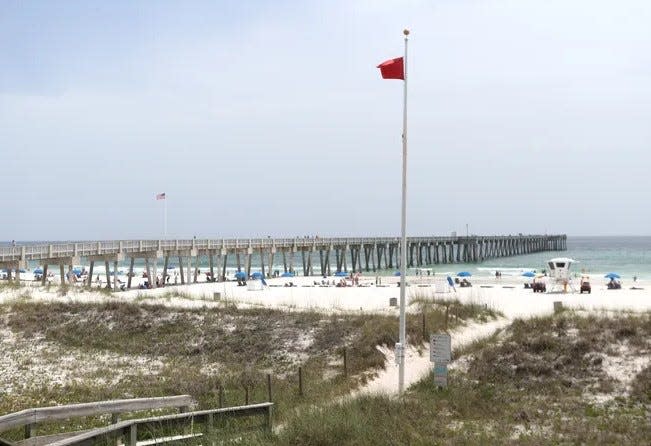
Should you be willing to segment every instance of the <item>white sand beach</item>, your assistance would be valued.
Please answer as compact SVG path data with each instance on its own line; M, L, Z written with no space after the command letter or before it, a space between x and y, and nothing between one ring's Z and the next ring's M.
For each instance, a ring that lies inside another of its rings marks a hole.
M14 289L4 288L0 293L0 304L23 297L38 301L58 301L99 302L112 300L188 308L215 307L227 302L241 307L250 306L289 309L293 311L315 310L327 313L342 312L360 312L394 314L398 318L399 308L388 304L390 299L399 297L398 278L383 276L381 285L376 285L376 276L361 275L360 286L321 286L321 281L326 280L330 283L339 282L341 278L301 277L267 279L267 285L258 290L252 290L250 286L238 286L237 282L211 283L207 282L154 289L135 289L108 295L95 289L88 291L74 285L65 296L61 296L55 286L50 291L34 282L25 287ZM552 313L554 301L560 301L566 307L602 312L625 310L639 312L651 311L651 284L640 280L633 285L624 283L621 290L608 290L605 279L592 279L592 293L564 292L535 293L524 287L525 277L472 278L472 287L451 289L445 285L445 277L431 276L408 276L407 303L416 298L452 299L486 305L503 313L504 318L484 324L475 323L459 328L452 333L453 348L458 348L509 324L515 318ZM385 370L379 372L378 376L367 384L360 392L396 392L397 372L391 349L385 348L383 352L387 357ZM423 353L424 348L408 350L406 369L406 385L413 383L426 374L431 366L427 352ZM408 306L406 311L418 311ZM183 297L172 297L176 293Z

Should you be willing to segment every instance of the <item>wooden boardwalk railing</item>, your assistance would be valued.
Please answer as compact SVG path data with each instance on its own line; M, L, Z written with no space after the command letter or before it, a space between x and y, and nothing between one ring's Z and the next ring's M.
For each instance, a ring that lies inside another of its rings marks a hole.
M88 431L48 444L50 446L71 446L91 444L97 442L114 444L113 441L123 437L127 446L138 446L138 431L145 429L147 433L159 428L163 422L178 422L191 424L199 423L204 425L206 434L212 432L216 418L234 418L256 416L264 417L265 430L271 433L272 425L271 415L274 403L268 402L249 405L205 410L147 418L123 421L109 426ZM156 443L161 443L166 440L161 439ZM174 441L172 437L169 441Z
M164 424L185 425L203 424L205 433L212 432L215 421L233 418L259 416L263 417L265 431L271 431L273 402L188 412L189 407L195 403L189 395L181 395L169 397L106 401L63 406L29 409L6 415L0 417L0 433L18 427L25 426L25 440L13 442L0 438L0 446L41 446L45 445L56 446L83 445L96 443L115 444L118 439L123 438L125 443L131 446L137 446L138 432L145 429L148 434L157 430ZM112 414L112 424L108 426L84 431L70 432L38 437L34 436L36 424L51 421L102 414ZM179 408L181 413L138 419L119 421L119 414L144 410L152 410L161 408ZM155 442L177 441L178 437L170 437L155 440ZM193 434L182 438L197 436L203 434Z
M18 427L25 427L25 439L31 440L21 442L21 444L34 446L42 444L38 439L43 437L36 437L36 426L40 423L89 416L111 414L113 423L118 422L122 413L167 408L177 408L182 412L187 412L195 403L191 395L177 395L177 396L113 400L69 405L27 409L22 411L0 416L0 433ZM70 433L57 435L69 435Z

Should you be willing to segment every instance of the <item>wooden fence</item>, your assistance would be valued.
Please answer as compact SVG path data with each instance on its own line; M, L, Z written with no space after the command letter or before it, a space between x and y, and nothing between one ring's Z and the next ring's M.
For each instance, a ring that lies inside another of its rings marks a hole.
M25 427L25 439L16 443L0 438L0 446L17 446L70 445L89 444L97 442L108 444L106 440L124 438L129 445L136 445L139 427L147 427L150 432L159 428L163 423L179 425L199 423L203 424L207 432L211 431L216 419L223 420L230 418L246 417L258 415L264 417L264 425L267 430L271 430L271 416L273 404L271 402L242 406L196 411L188 411L195 403L191 396L187 395L178 396L107 401L41 408L35 408L0 416L0 433L20 427ZM102 415L111 414L111 422L109 426L81 431L42 436L36 436L36 426L41 423L80 417ZM180 413L140 419L119 421L122 413L178 407ZM155 440L158 443L166 441Z

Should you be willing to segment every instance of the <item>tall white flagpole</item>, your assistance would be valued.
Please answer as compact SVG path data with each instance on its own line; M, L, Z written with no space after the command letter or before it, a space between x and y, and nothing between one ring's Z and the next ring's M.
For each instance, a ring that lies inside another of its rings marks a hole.
M401 224L401 241L400 274L400 304L399 337L400 347L398 348L399 360L399 393L402 394L404 389L405 361L406 337L405 304L407 250L406 229L407 166L407 64L407 54L409 30L403 30L405 46L403 64L404 82L403 123L402 144L403 142L402 165L402 201Z
M164 239L167 239L167 197L165 193L165 196L163 200L164 202Z

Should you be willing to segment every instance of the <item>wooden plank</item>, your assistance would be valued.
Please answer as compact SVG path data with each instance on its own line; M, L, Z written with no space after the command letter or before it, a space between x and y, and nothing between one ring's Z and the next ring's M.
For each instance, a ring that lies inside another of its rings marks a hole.
M94 430L92 429L87 429L85 430L59 433L55 434L33 437L20 441L14 443L14 446L41 446L45 445L61 440L79 435Z
M18 412L0 416L0 433L15 427L50 421L109 413L117 413L187 406L193 405L194 401L190 395L178 395L178 396L114 400L70 405L28 409Z
M194 438L203 436L203 433L196 433L192 434L162 437L149 440L145 440L137 442L137 446L148 446L165 443L180 441Z

